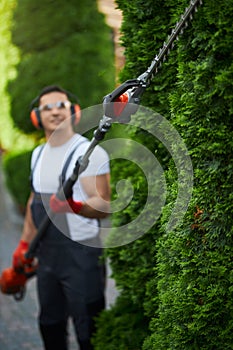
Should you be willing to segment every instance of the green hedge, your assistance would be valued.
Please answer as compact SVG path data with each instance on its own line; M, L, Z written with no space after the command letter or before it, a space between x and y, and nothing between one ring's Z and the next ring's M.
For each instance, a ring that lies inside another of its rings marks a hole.
M232 294L232 191L232 121L232 80L228 78L232 75L232 27L230 19L233 11L233 4L227 0L217 4L212 1L206 1L199 13L193 25L185 34L179 47L178 57L179 67L176 90L171 96L171 109L175 116L174 122L188 145L194 168L194 191L189 211L181 227L167 236L162 236L158 244L158 268L157 273L161 276L158 284L159 300L158 316L152 320L152 335L144 349L232 349L232 317L233 313Z
M167 232L166 227L174 201L177 196L177 170L172 160L160 153L159 158L164 168L168 191L166 204L160 221L146 234L140 239L126 246L108 250L107 254L110 259L114 277L119 288L126 301L122 302L120 297L115 306L105 311L98 321L98 330L94 342L96 349L114 349L171 350L175 349L190 350L214 350L231 349L233 340L232 329L233 318L232 287L232 232L232 216L233 198L232 194L233 172L232 145L233 139L232 110L232 45L233 37L232 18L233 6L232 1L224 0L220 3L212 0L206 0L181 38L176 44L176 48L152 83L143 100L144 105L154 108L170 120L182 137L189 151L194 171L194 184L193 195L187 212L181 224L171 232ZM126 46L126 66L122 74L122 80L133 78L145 70L147 65L170 32L172 24L177 21L187 5L187 1L135 1L130 3L124 0L118 0L119 7L123 10L123 42ZM127 319L136 315L140 315L140 321L134 328L130 343L121 335L127 327ZM135 218L135 212L133 207L114 215L115 223L119 225ZM131 131L131 137L150 144L151 149L156 149L156 142L150 139L140 131ZM120 177L117 165L113 167L113 182ZM149 317L149 327L144 329L147 334L143 342L140 331L142 326L148 324ZM140 187L138 203L145 198L145 187ZM124 176L131 173L130 165L128 170L124 168ZM116 309L121 317L116 324ZM137 172L133 181L140 183ZM110 332L114 324L114 331Z
M17 78L7 84L11 100L12 117L16 126L26 133L30 133L34 130L28 118L30 102L36 97L44 85L59 84L79 97L79 101L82 108L101 103L103 98L115 85L114 70L114 53L112 39L112 33L105 23L103 14L98 11L96 1L89 0L71 1L66 2L59 0L50 2L43 0L39 2L35 0L19 0L14 13L14 24L12 28L12 39L14 44L20 48L21 56L20 62L17 67Z
M114 349L123 350L139 350L142 343L147 333L148 322L149 321L145 319L142 308L141 310L132 303L131 304L126 293L123 293L119 298L116 303L117 304L112 307L111 312L112 313L104 312L101 317L102 323L105 327L99 327L97 335L95 341L95 350L102 350L104 345L109 350L116 350ZM137 334L135 334L135 330L137 330Z
M5 176L6 185L9 190L11 195L22 214L24 213L25 205L27 201L30 191L30 165L31 151L27 151L20 153L10 153L5 155L3 159L3 168Z

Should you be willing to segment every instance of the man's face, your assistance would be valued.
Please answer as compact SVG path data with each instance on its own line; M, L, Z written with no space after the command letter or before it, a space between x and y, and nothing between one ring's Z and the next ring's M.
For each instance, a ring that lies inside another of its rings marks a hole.
M46 94L41 97L39 107L42 124L45 132L52 132L66 129L67 128L72 128L71 117L71 113L70 109L71 103L65 93L57 92L51 92Z

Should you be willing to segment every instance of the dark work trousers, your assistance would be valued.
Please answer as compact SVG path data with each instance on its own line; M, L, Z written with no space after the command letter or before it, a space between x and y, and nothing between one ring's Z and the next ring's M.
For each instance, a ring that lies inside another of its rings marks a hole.
M40 310L39 319L39 326L43 341L46 350L68 350L67 337L67 323L68 317L72 318L77 339L81 350L92 350L91 337L95 330L94 319L105 307L104 286L105 288L105 268L104 264L100 259L102 253L102 249L88 246L74 241L67 237L68 234L67 225L64 214L56 214L55 221L50 223L46 232L40 243L37 255L39 260L37 279L38 293ZM41 199L42 195L36 194L31 207L34 222L38 227L48 208L48 200L46 195Z

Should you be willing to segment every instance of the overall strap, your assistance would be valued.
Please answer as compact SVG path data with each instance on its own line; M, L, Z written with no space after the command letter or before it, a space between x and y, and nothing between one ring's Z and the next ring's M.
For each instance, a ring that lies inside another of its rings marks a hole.
M77 145L76 145L69 155L63 167L62 172L59 178L59 181L61 187L64 184L67 170L70 163L74 154L77 149L77 146L79 147L82 144L86 142L88 142L88 140L84 139L86 140L83 140Z
M31 188L34 192L33 183L33 174L39 159L44 148L45 144L42 144L40 147L38 154L32 167L31 172L29 178L30 183L31 187Z

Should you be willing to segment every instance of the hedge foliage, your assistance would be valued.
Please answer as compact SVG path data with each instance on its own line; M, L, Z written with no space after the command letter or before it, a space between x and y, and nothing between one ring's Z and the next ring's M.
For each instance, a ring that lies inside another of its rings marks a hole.
M8 153L4 156L3 161L3 167L5 178L5 183L11 194L14 201L22 214L23 214L25 209L25 205L28 199L30 192L30 183L29 179L30 175L30 162L32 150L19 153L18 152L14 153Z
M82 108L101 103L103 98L114 86L114 67L112 33L105 23L103 14L98 11L96 1L89 0L71 1L65 2L60 0L52 1L19 0L14 13L14 24L12 28L12 39L14 44L20 48L21 59L17 69L17 78L10 82L8 89L11 97L12 115L15 125L26 133L30 133L34 130L28 118L30 102L36 97L44 85L59 84L77 95Z
M115 306L104 312L98 321L97 336L93 339L96 349L159 350L211 350L232 349L233 337L232 331L233 319L233 287L232 270L233 266L232 217L233 198L232 194L233 172L232 79L233 70L232 61L232 53L233 30L232 26L233 4L232 0L224 0L220 3L212 0L205 0L194 19L178 42L175 49L154 80L143 99L144 104L163 114L178 131L188 148L193 167L194 175L193 192L189 207L180 225L171 231L166 231L166 225L179 190L177 183L177 170L172 158L159 151L159 159L164 168L167 185L167 201L160 219L143 237L125 246L108 250L107 254L110 259L115 280L121 294ZM131 2L120 0L116 1L123 12L122 41L126 48L126 65L121 77L122 81L136 77L143 72L188 4L185 0L176 1L138 0ZM141 209L133 207L131 212L128 208L114 215L115 225L120 225L133 219ZM157 143L140 130L133 130L128 126L128 132L133 139L140 140L156 151ZM130 341L123 336L133 324L127 320L135 319L135 315L140 315L139 322L135 324ZM124 170L124 177L130 172L132 181L140 183L137 171L133 179L130 163ZM138 192L137 202L145 199L147 188L143 185ZM113 167L113 182L120 177L117 165ZM141 328L146 336L142 339ZM120 299L123 294L124 302Z

